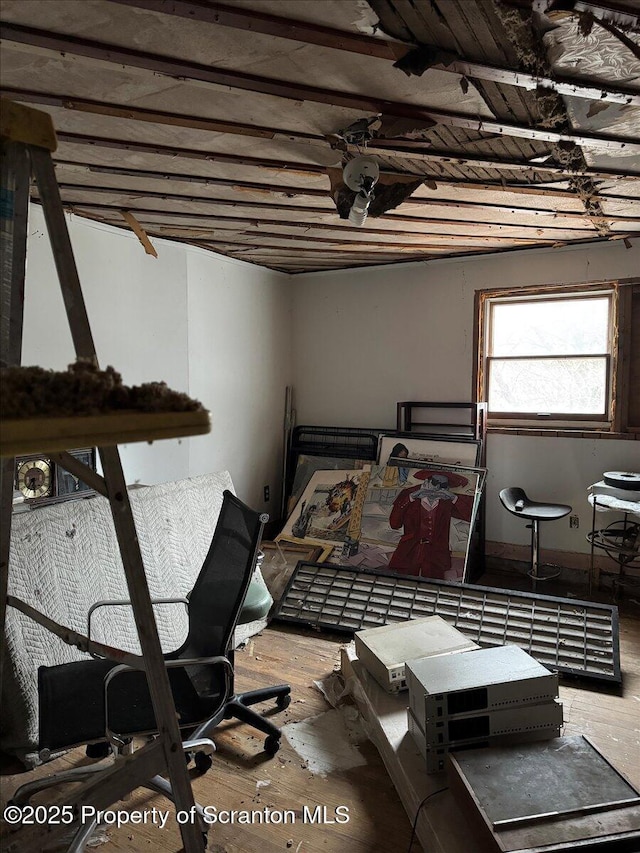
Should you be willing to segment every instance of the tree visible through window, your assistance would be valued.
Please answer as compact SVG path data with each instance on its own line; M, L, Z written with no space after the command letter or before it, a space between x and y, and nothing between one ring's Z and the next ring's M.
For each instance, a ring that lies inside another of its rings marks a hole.
M485 303L484 390L488 404L489 416L500 417L606 420L610 414L610 384L612 345L612 291L602 291L589 295L582 294L555 296L492 296Z

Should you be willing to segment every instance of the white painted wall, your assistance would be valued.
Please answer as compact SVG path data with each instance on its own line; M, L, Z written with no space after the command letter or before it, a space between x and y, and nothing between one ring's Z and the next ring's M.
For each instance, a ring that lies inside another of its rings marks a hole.
M293 380L297 418L299 424L394 427L397 400L429 400L452 401L472 399L474 293L480 289L554 283L588 282L637 275L640 268L640 240L627 249L621 241L553 250L538 250L464 259L296 276L293 283ZM566 521L546 525L542 534L548 547L572 551L588 551L585 535L591 522L585 489L607 470L640 470L640 443L627 441L541 438L495 434L488 440L487 539L525 544L529 534L523 524L503 510L496 496L501 487L520 485L536 500L556 500L573 505L580 518L580 529L571 531Z
M274 519L279 517L285 390L290 381L291 343L289 277L244 263L225 261L203 250L194 250L187 255L189 340L189 391L213 413L211 434L190 439L190 474L227 468L237 489L241 487L252 507L263 507ZM263 503L264 485L270 485L270 503Z
M230 470L237 493L251 505L277 515L281 460L281 442L285 386L290 382L290 350L289 277L169 241L153 240L159 258L146 255L134 234L76 217L69 217L70 234L101 366L114 365L127 384L164 380L169 387L200 399L212 412L213 429L209 436L120 446L127 482L159 483L222 469ZM75 359L42 211L33 205L30 214L22 364L34 364L61 370ZM271 501L264 505L262 486L271 485Z
M70 232L101 365L114 364L128 384L160 380L201 400L212 412L213 427L210 436L121 447L127 482L157 483L228 468L239 495L254 506L278 515L285 385L294 384L297 423L395 428L395 402L405 399L470 400L473 356L473 302L476 289L559 282L583 282L635 275L640 267L640 244L628 249L620 242L550 251L532 251L461 260L289 277L167 241L155 240L159 258L147 257L133 234L72 216ZM545 544L561 550L587 551L584 535L591 522L584 490L606 470L640 470L640 443L605 439L579 440L493 435L488 440L488 539L526 545L528 531L498 505L497 492L506 485L522 485L533 497L571 503L580 517L580 529L571 531L565 521L544 527ZM40 207L33 206L30 219L23 363L61 369L73 360L73 351ZM263 503L263 485L271 486L271 502Z

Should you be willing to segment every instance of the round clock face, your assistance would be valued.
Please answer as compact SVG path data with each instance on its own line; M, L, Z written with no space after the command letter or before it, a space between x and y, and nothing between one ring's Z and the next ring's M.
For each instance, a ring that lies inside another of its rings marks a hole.
M52 488L52 474L51 465L48 460L39 459L23 461L18 467L17 476L18 487L21 493L27 498L38 498L50 495Z

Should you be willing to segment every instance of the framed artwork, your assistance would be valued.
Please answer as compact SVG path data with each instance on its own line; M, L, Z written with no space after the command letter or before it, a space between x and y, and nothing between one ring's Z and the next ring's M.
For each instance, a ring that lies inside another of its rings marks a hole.
M356 508L362 499L367 480L368 467L360 470L323 470L314 473L279 536L278 541L283 538L291 542L326 545L330 544L339 545L346 541L357 526Z
M298 456L294 478L288 502L288 511L291 512L301 497L311 478L315 472L323 470L355 470L371 464L371 460L364 460L324 456L318 456L302 454Z
M477 466L480 460L481 442L475 439L452 439L442 436L434 438L411 438L404 435L382 435L379 440L378 459L378 465L387 465L389 458L405 458L410 468L413 462L432 462L471 467Z
M361 498L342 549L335 549L328 561L345 566L390 571L400 574L461 582L465 581L469 544L479 503L480 487L486 473L485 469L428 463L425 467L404 469L398 466L378 465L363 473L366 483L361 489Z

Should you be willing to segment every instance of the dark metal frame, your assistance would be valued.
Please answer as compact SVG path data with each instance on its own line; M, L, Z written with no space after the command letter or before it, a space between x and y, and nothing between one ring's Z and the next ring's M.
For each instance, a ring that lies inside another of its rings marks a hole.
M618 685L622 683L619 646L619 619L617 607L586 601L469 584L435 580L364 569L360 570L342 567L337 565L301 562L293 573L273 616L273 620L341 633L353 634L356 630L429 615L439 615L448 620L456 627L465 619L470 605L468 600L462 603L466 592L483 596L482 611L478 620L478 629L473 633L461 625L458 629L482 645L482 628L487 600L507 599L506 612L508 618L512 598L532 603L532 612L536 606L553 605L565 605L569 610L583 609L586 615L587 611L599 613L609 618L611 641L611 653L610 674L584 668L550 662L546 659L539 662L562 675L605 682ZM392 618L383 620L367 617L367 606L370 602L360 603L363 609L361 624L356 627L336 624L313 616L306 618L287 615L283 611L287 606L289 596L301 572L310 567L315 570L335 570L337 578L351 579L354 585L359 577L367 579L378 578L394 582L394 590L399 587L416 592L421 588L436 592L435 607L429 607L428 601L421 605L419 614L404 617L394 614ZM438 611L438 602L441 588L449 593L455 592L459 598L457 613L453 618L449 612ZM532 622L529 647L524 649L536 657L535 651L530 651L534 635L534 627ZM559 642L556 646L556 659L560 653ZM508 634L508 627L505 621L504 637ZM558 641L560 637L560 624L558 620ZM485 640L484 645L496 645Z

